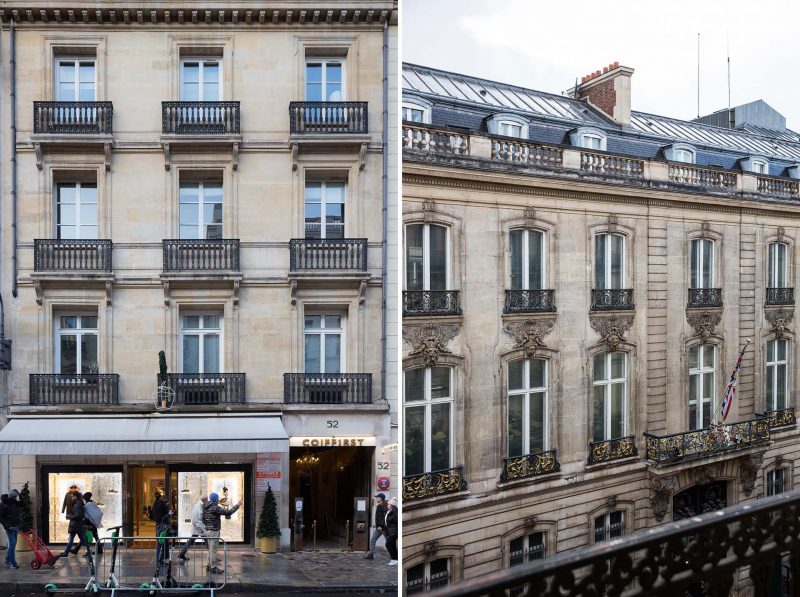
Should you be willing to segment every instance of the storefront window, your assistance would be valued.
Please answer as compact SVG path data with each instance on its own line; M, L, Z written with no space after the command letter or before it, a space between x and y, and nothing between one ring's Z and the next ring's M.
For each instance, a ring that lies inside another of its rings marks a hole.
M220 506L230 508L244 498L244 471L204 472L188 472L178 472L178 535L184 537L192 536L191 515L191 510L202 495L208 495L213 492L220 496ZM221 526L221 537L227 541L244 541L245 503L228 519L223 518Z
M77 486L81 493L89 492L93 494L92 500L96 503L103 513L103 527L99 531L101 537L110 536L109 527L122 525L122 472L80 472L76 473L63 472L48 474L49 496L49 543L66 543L68 536L68 528L69 522L66 517L65 499L72 485Z

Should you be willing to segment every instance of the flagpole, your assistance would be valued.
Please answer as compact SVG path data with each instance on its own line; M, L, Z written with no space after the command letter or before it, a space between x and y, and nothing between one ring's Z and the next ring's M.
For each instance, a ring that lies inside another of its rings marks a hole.
M711 423L711 427L720 426L723 424L724 418L720 421L720 415L723 415L723 408L726 402L726 399L733 386L733 391L735 392L736 385L738 384L738 374L741 367L741 362L746 351L752 340L746 338L746 342L739 355L728 383L720 400L717 401L717 405L713 422Z

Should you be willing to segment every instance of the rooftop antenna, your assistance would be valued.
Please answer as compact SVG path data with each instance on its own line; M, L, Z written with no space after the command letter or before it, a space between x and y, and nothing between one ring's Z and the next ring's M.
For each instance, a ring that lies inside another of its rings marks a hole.
M697 118L700 119L700 32L698 32L697 37Z

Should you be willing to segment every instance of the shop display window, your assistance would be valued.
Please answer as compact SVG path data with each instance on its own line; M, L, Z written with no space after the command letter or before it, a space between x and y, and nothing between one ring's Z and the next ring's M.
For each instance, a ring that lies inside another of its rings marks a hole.
M191 513L192 509L202 495L208 495L213 492L220 496L220 506L230 508L244 498L244 486L245 478L244 471L205 472L197 471L178 471L178 536L192 536ZM242 507L228 519L223 518L221 526L221 537L227 541L244 541L244 525L246 520L245 511L247 504L243 503Z
M123 508L122 497L122 472L50 472L48 476L49 502L49 543L66 543L68 538L68 530L69 522L64 511L66 498L71 486L76 485L82 494L88 491L93 494L92 500L96 503L103 513L103 528L99 529L100 538L110 536L109 527L121 525Z

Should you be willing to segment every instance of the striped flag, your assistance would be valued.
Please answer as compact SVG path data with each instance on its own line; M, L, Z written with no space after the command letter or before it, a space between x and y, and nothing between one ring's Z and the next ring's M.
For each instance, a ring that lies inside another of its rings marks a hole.
M722 419L724 422L727 417L734 398L735 397L739 371L740 371L743 356L751 340L748 339L739 356L729 381L721 403Z

